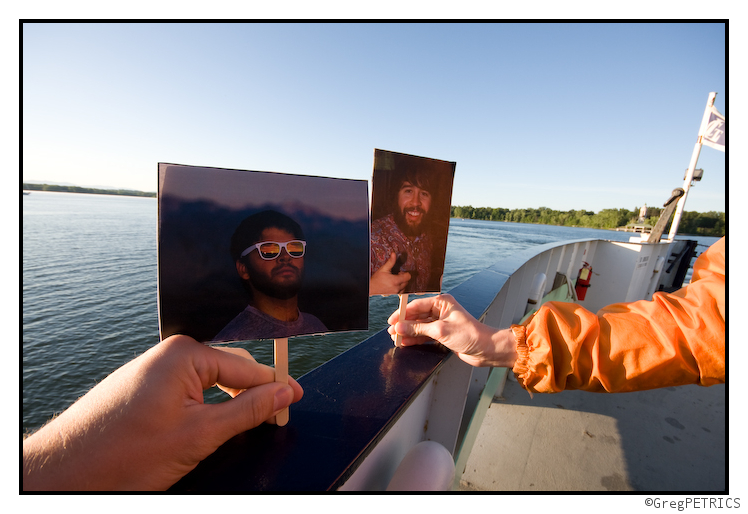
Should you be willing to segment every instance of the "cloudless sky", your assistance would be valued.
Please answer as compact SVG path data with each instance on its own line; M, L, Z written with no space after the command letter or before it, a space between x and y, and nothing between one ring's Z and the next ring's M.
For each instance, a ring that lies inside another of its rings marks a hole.
M22 137L23 179L152 191L157 191L157 162L362 179L371 179L374 147L457 162L452 204L508 208L545 207L561 210L661 206L674 188L682 186L709 93L718 92L714 106L726 116L725 26L721 23L437 24L287 24L29 23L22 26ZM697 166L704 169L704 178L690 191L686 211L726 211L726 154L704 146Z

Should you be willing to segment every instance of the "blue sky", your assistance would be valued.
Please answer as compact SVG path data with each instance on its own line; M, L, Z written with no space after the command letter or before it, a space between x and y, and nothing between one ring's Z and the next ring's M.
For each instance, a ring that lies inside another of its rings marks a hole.
M709 92L718 92L715 107L727 116L725 28L723 24L471 24L262 24L69 24L24 24L22 53L23 179L156 191L158 162L362 179L371 179L374 147L457 162L452 205L518 208L546 206L557 210L620 208L661 205L673 189L682 185ZM686 211L726 211L726 159L724 153L704 146L697 166L705 169L704 178L690 191Z

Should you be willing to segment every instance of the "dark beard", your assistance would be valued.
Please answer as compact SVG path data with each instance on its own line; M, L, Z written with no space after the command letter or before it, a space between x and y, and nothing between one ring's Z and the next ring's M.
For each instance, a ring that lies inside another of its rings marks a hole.
M393 215L395 221L400 230L406 237L415 238L425 233L428 222L428 216L424 213L422 221L418 227L413 227L408 224L405 219L405 214L401 211L396 209Z
M248 269L250 277L249 281L253 288L267 296L281 300L285 300L296 297L301 287L303 273L301 273L295 282L282 285L273 283L271 278L257 272L249 265Z

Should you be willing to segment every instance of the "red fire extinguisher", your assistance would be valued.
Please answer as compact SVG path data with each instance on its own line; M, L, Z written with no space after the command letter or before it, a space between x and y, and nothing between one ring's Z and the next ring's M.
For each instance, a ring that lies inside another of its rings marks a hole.
M587 262L583 262L583 266L579 271L575 286L575 290L579 301L583 301L585 298L587 290L590 286L590 281L592 273L592 268Z

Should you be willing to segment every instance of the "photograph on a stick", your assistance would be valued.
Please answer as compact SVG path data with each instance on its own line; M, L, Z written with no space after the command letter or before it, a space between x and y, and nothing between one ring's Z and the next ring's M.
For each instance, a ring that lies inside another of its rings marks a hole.
M158 170L158 290L159 320L161 339L180 332L206 343L285 338L296 336L368 329L369 242L368 237L368 181L160 163Z
M370 287L370 295L382 295L416 293L440 293L443 274L449 225L452 190L456 163L383 150L375 149L372 189Z

